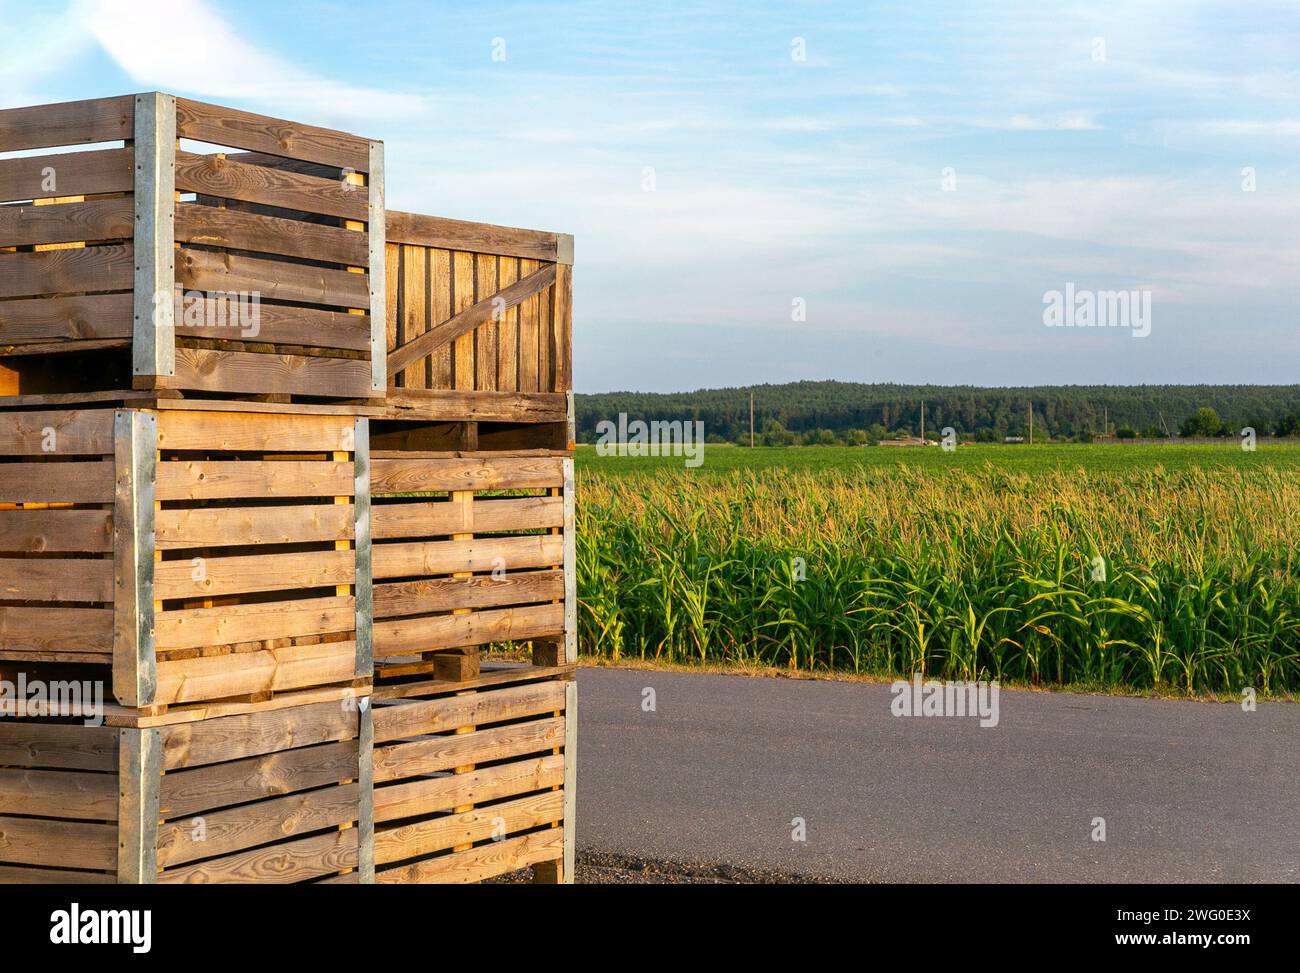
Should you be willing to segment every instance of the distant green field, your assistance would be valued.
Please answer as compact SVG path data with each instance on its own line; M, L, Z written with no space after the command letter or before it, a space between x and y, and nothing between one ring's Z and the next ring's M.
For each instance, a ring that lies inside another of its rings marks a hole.
M1300 445L1261 443L1255 453L1227 444L964 446L949 454L936 447L706 448L703 466L686 470L682 457L599 457L591 446L578 449L578 565L580 639L584 650L602 655L906 675L919 671L942 678L996 678L1042 684L1225 693L1300 689Z
M580 446L577 451L577 467L604 473L679 471L692 475L776 467L802 471L869 469L909 467L926 470L953 469L971 471L989 467L1012 471L1068 470L1115 471L1157 469L1176 471L1194 468L1275 469L1300 469L1300 443L1259 443L1255 452L1245 452L1237 442L1229 440L1221 444L1182 444L1178 443L1005 445L963 444L950 453L938 447L767 447L705 446L703 465L684 471L684 458L679 456L598 456L594 446Z

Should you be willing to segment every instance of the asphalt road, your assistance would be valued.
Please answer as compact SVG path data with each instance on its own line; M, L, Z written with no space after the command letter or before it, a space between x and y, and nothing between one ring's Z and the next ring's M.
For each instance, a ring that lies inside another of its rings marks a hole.
M974 718L892 716L889 685L584 668L579 674L578 851L588 861L609 855L871 882L1209 882L1300 881L1300 704L1266 704L1247 714L1239 705L1002 691L998 726L982 729ZM1105 842L1091 839L1097 817L1105 818ZM806 841L792 840L796 817L805 821ZM654 689L654 712L642 709L646 687Z

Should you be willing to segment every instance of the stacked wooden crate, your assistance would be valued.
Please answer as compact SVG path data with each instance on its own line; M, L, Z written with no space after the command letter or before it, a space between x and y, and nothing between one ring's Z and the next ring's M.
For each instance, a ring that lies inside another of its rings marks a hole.
M43 151L0 159L0 306L0 671L10 715L0 721L0 881L255 882L369 881L373 876L370 768L371 643L368 434L365 403L383 401L385 340L382 145L350 135L152 93L0 113L0 152Z
M0 152L65 147L55 154L1 158L0 259L0 678L5 686L88 687L82 696L57 693L18 720L0 713L0 881L362 881L400 881L476 881L529 865L541 881L572 881L575 746L571 310L571 237L383 211L383 145L345 134L154 94L0 112ZM230 324L232 292L260 297L257 333ZM501 641L523 648L529 663L484 661L482 648ZM375 801L383 800L382 835L375 835ZM384 757L370 759L379 726Z

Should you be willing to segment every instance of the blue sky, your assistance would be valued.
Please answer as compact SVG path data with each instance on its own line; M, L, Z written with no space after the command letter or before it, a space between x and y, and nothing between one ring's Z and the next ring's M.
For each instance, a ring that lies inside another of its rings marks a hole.
M381 138L388 144L390 207L575 233L575 380L579 390L667 390L805 379L986 384L1300 381L1300 10L1292 3L767 3L759 11L744 3L251 3L233 0L86 0L38 5L0 0L0 104L13 106L156 88ZM1043 295L1070 283L1083 290L1149 289L1154 309L1150 336L1138 340L1125 330L1044 328ZM795 300L806 305L806 320L791 320Z

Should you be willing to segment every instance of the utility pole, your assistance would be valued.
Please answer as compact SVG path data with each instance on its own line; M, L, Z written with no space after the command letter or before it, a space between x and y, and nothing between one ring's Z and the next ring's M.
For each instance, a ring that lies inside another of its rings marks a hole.
M753 449L755 445L754 416L754 396L752 390L749 395L750 419L750 445Z
M1103 436L1105 438L1109 437L1108 408L1108 406L1104 406Z
M925 404L923 399L921 402L920 429L920 437L924 442L925 436Z
M1029 444L1032 445L1033 441L1033 426L1032 399L1028 405L1028 432Z

